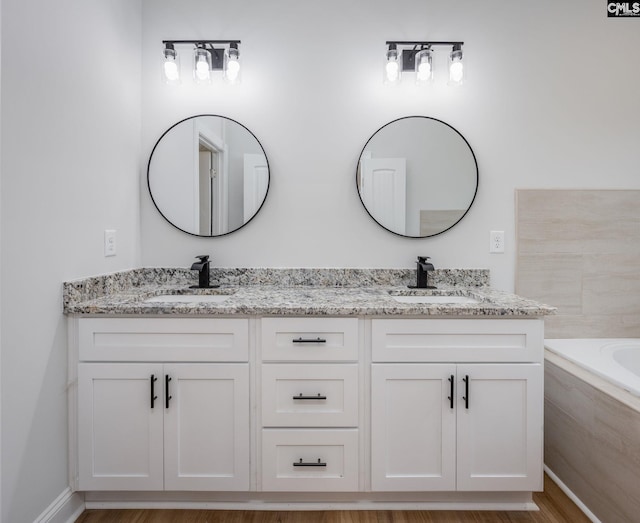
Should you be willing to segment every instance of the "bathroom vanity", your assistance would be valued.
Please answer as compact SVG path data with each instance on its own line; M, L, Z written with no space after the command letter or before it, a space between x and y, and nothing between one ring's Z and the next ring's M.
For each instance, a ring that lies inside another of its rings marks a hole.
M70 480L73 489L85 492L88 506L134 502L150 505L161 501L235 504L246 508L264 503L326 507L441 507L532 508L531 492L542 489L543 349L543 315L553 313L552 308L483 286L442 288L433 291L409 290L405 286L323 287L268 285L225 286L199 293L173 283L120 289L91 300L66 299L65 309L69 317Z

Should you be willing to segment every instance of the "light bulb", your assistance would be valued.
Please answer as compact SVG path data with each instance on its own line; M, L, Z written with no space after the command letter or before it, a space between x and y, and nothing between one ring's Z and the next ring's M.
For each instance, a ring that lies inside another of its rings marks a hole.
M208 51L202 47L197 47L194 52L194 59L195 63L194 70L194 78L197 82L202 83L210 81L210 65L209 58L210 56Z
M415 61L416 77L416 82L419 84L425 84L429 82L432 78L432 60L431 51L427 48L416 53Z
M239 52L235 43L231 43L229 49L225 52L224 61L224 76L225 80L232 84L236 83L238 82L241 68L239 58L240 60Z
M163 53L164 59L163 61L162 74L164 81L169 84L177 84L180 80L180 75L179 58L172 43L166 43Z
M452 63L450 67L450 80L454 83L460 83L463 78L463 63L459 61Z
M389 44L389 47L385 55L384 78L384 82L390 84L396 84L400 78L400 69L398 59L398 52L395 44Z
M388 81L393 82L397 80L398 79L399 67L398 63L394 61L389 61L386 65L386 73L387 79Z
M460 44L455 44L452 51L450 55L449 70L449 83L453 85L458 85L462 84L464 77L464 71L462 50Z
M209 68L208 63L204 60L200 59L197 63L195 72L198 79L204 81L209 79Z
M232 60L228 63L226 72L227 74L227 78L231 81L235 81L237 78L240 70L240 66L237 60Z
M167 59L164 63L164 73L166 78L168 82L176 82L179 78L179 73L177 63L171 59Z

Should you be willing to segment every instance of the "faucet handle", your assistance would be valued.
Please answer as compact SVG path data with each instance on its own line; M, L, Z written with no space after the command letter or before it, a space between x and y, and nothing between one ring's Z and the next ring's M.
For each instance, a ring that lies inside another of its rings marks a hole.
M205 262L209 260L209 255L199 255L195 257L200 260L200 261L204 263Z

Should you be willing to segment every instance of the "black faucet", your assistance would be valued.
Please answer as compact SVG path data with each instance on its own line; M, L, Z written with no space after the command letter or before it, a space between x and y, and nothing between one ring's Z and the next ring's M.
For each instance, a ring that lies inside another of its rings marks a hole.
M431 259L426 256L418 256L417 261L417 283L415 287L411 286L411 288L432 289L436 289L436 287L428 285L428 274L430 271L434 271L434 265L426 260Z
M194 262L191 267L191 270L199 270L199 281L198 285L193 285L189 288L216 288L220 285L210 285L210 266L209 255L201 255L196 257L201 261L197 262Z

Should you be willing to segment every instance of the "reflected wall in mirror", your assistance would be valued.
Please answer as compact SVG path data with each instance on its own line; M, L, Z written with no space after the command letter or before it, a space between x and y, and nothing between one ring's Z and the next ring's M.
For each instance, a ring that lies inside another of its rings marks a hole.
M156 207L163 217L177 228L190 234L207 237L224 235L241 228L257 214L265 200L269 185L269 167L265 152L256 137L245 127L232 119L215 115L198 115L183 120L170 127L160 138L154 147L150 156L147 174L148 185L151 197Z
M357 188L364 207L374 220L384 228L398 235L410 237L427 237L439 234L449 229L459 222L469 210L476 196L478 184L478 169L475 155L465 138L456 129L441 121L430 117L412 116L395 120L380 128L366 143L360 156L356 177Z

